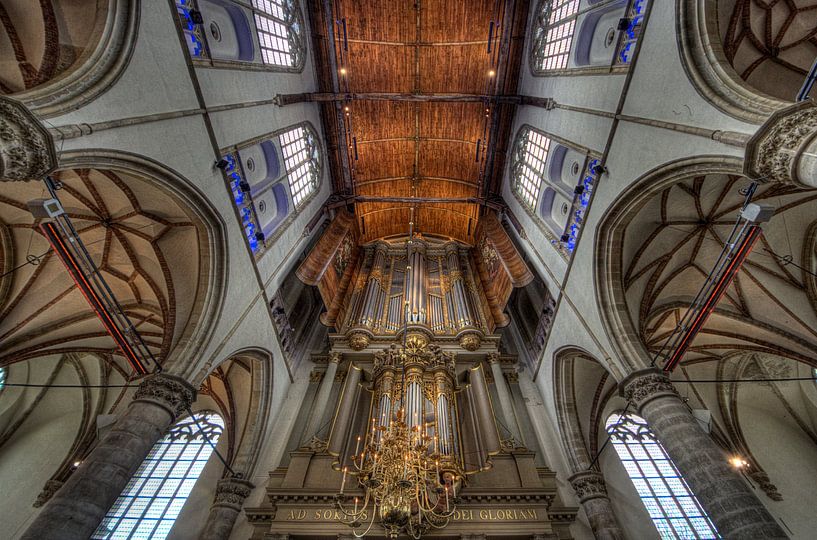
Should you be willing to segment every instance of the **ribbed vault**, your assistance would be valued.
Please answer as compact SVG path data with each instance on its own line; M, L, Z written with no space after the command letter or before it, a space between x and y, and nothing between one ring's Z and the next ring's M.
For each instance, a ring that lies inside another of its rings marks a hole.
M748 180L736 175L712 174L695 176L666 188L646 202L635 218L627 225L621 246L622 285L626 295L628 314L651 355L658 351L677 325L713 267L743 203ZM691 346L685 358L685 365L718 360L726 353L743 350L769 353L817 364L812 355L817 342L817 317L813 292L813 276L795 266L814 264L814 242L801 233L814 224L817 194L776 184L760 186L753 202L773 205L777 211L746 263Z
M789 101L793 101L817 53L817 2L810 0L719 0L718 5L718 24L723 42L724 53L741 78L764 93Z
M203 266L207 234L191 209L140 177L125 171L93 169L73 169L58 172L53 176L64 184L59 196L88 250L114 294L155 355L164 358L198 314L200 299L206 288L200 280L208 273ZM5 231L2 257L4 269L19 267L4 277L0 287L0 365L48 354L74 352L93 352L103 356L119 352L56 256L51 252L26 204L47 194L39 182L19 183L0 197L0 223Z

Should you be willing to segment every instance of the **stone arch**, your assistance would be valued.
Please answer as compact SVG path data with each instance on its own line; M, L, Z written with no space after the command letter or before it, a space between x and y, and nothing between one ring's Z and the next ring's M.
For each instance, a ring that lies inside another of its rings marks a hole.
M599 308L606 332L626 372L647 366L694 296L711 268L712 261L705 257L719 253L726 235L718 234L719 227L731 227L743 201L739 187L749 180L742 177L742 164L739 159L725 156L708 156L675 161L654 169L635 182L602 217L596 241L596 280ZM692 345L684 361L687 365L715 361L734 350L777 354L813 365L812 350L817 341L813 321L817 313L806 273L798 274L785 267L783 259L769 255L782 244L790 244L795 259L803 253L804 262L813 248L813 236L796 234L814 225L810 207L817 198L813 192L773 183L760 185L754 198L754 202L771 204L778 209L776 215L786 214L764 225L764 233L750 257ZM624 236L629 228L644 236L639 240Z
M603 388L612 375L589 353L580 348L572 347L564 347L554 353L554 371L553 378L557 423L564 452L572 469L576 472L591 469L592 455L590 448L595 446L593 436L597 431L598 420L589 424L587 434L583 434L576 396L576 382L574 377L575 361L580 360L597 365L601 372L597 385ZM590 408L592 417L597 406ZM598 464L593 464L594 468L598 469Z
M754 14L755 18L771 17L771 10L789 10L789 2L780 2L768 8L753 7L752 0L736 0L718 3L714 0L677 0L677 32L682 63L695 88L706 100L733 117L760 125L771 113L792 104L799 89L794 83L797 74L804 78L813 58L813 51L807 66L800 57L805 55L790 47L795 42L794 48L815 47L814 36L809 39L790 38L787 46L785 34L791 23L785 23L782 33L777 33L771 46L755 38L751 28L742 33L736 32L735 25L744 23L743 9L748 16ZM768 78L777 82L783 77L790 82L778 93L757 78L757 66L769 65L773 75ZM753 49L752 57L741 50L749 48ZM802 17L814 17L813 12L803 12ZM787 59L783 57L793 54L798 58ZM758 15L753 10L764 10ZM777 18L785 15L777 12ZM725 12L731 9L731 15Z
M646 203L651 198L665 188L691 175L713 173L740 173L742 165L741 159L726 156L714 156L676 161L658 167L647 173L634 183L618 198L619 202L608 209L602 218L597 230L595 251L596 257L594 282L597 291L598 305L605 332L616 351L623 374L649 365L649 354L643 345L633 322L626 310L626 300L622 286L623 258L616 250L621 241L626 226Z
M140 3L136 0L72 0L65 2L46 0L38 3L40 17L32 17L32 3L25 0L13 0L0 7L3 23L0 32L0 55L13 60L0 66L0 93L12 95L41 117L53 117L81 107L102 94L117 81L130 61L138 33ZM18 32L17 27L25 22L37 29L28 28ZM41 52L36 59L32 57L37 52Z
M149 159L132 154L99 150L85 150L63 153L57 178L63 177L66 187L62 195L70 199L70 208L81 235L97 235L85 241L95 241L112 287L121 292L120 302L129 314L143 324L144 336L169 371L186 377L195 372L199 355L211 338L210 333L222 305L225 288L226 231L221 218L206 198L179 174ZM32 233L31 253L46 252L36 267L30 265L12 275L11 290L3 301L5 349L0 356L0 363L10 363L36 357L44 353L88 352L111 353L107 336L78 294L72 295L70 279L60 273L57 259L49 265L45 240ZM38 184L20 183L14 194L3 201L2 217L5 222L13 221L17 231L33 230L35 223L25 206L25 200L36 198L42 193ZM197 283L187 283L172 274L177 270L173 245L184 240L183 235L196 248L190 263L196 267ZM48 281L48 286L55 287L53 298L40 289L37 297L30 296L31 282L50 271L57 279ZM24 238L12 239L11 258L16 266L25 256ZM141 300L146 293L154 299L149 302ZM62 334L49 336L50 330L59 330ZM112 263L105 253L116 255ZM76 301L76 309L68 305Z
M273 366L274 356L264 348L249 347L235 351L211 370L202 382L203 389L214 378L222 379L222 393L229 399L236 399L237 384L241 386L241 393L247 397L246 401L237 404L244 411L243 418L238 418L242 411L232 410L224 410L223 400L219 407L227 414L228 434L232 425L240 420L242 424L242 433L240 439L233 434L228 462L233 469L247 479L252 477L258 464L262 445L266 438L272 398L274 370ZM230 379L232 369L241 370L241 376Z

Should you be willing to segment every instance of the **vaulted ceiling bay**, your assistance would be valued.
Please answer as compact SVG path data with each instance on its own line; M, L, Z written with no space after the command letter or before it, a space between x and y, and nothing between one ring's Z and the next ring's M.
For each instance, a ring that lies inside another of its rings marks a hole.
M320 90L329 99L321 103L335 193L342 203L353 203L362 242L408 233L412 214L415 231L454 239L472 245L481 212L498 193L515 106L506 96L515 96L529 2L525 0L446 1L442 0L313 0L309 2Z

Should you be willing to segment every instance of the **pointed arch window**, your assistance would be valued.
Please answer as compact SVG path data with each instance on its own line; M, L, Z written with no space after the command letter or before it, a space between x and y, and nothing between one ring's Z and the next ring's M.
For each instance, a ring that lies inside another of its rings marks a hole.
M530 210L535 211L543 182L551 141L548 137L528 127L520 135L514 152L512 169L513 173L513 186L515 194Z
M662 539L705 539L720 538L713 524L671 459L653 433L644 419L634 414L621 415L614 413L607 419L606 428L614 447Z
M155 444L120 496L113 505L91 538L109 540L140 539L162 540L166 538L212 453L213 447L218 441L225 427L222 417L216 413L202 411L177 422L162 439Z
M256 29L264 63L272 65L294 68L302 64L303 46L303 24L299 7L294 0L253 0L254 14Z
M294 205L298 207L317 189L320 177L320 171L319 167L320 161L317 138L314 132L305 124L280 134L280 141L289 183Z
M535 14L534 30L532 50L532 66L535 72L540 72L557 69L564 69L568 67L568 62L576 26L576 19L580 4L579 0L541 0Z

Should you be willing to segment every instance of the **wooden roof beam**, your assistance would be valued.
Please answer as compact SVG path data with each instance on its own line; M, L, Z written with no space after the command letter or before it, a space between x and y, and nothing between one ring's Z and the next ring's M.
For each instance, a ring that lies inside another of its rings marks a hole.
M527 104L546 107L545 103L553 102L551 98L539 98L530 96L512 95L466 94L454 93L382 93L378 92L360 93L317 93L277 94L273 101L279 106L305 102L335 102L358 101L391 101L414 102L485 102L515 104Z

